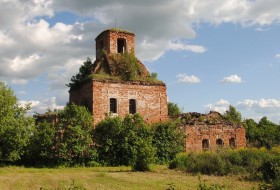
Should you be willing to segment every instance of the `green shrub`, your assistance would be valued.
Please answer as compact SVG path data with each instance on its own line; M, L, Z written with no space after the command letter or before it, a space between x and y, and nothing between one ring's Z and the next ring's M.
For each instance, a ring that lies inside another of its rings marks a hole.
M153 145L156 149L157 164L158 163L160 164L167 163L170 161L175 158L176 154L182 151L183 151L184 145L184 138L185 136L183 132L180 128L177 122L167 122L163 123L159 123L152 126L153 137L152 141Z
M146 141L143 139L141 139L138 145L137 150L137 151L134 162L132 163L132 167L133 171L151 171L150 164L154 162L154 152L155 152L153 147L152 146L151 141Z
M177 154L173 160L169 163L169 167L170 169L174 169L177 168L181 170L185 170L188 166L189 162L189 155L192 153L181 153Z
M259 179L263 178L262 177L260 171L259 173L259 169L263 163L265 159L268 159L269 155L267 151L254 148L248 148L246 149L242 149L238 151L242 158L242 165L249 175L250 178Z
M211 175L211 174L218 175L223 175L227 174L226 168L226 164L225 160L220 157L221 156L216 153L208 152L202 152L193 157L189 157L194 159L192 160L190 160L189 168L187 168L187 171L190 172L195 173L199 173Z
M265 149L245 148L247 149L235 150L225 149L221 149L216 152L203 152L181 153L177 154L174 160L170 161L169 168L177 168L192 173L198 173L210 175L217 175L240 174L246 174L251 179L255 179L264 180L268 182L273 180L276 183L280 175L280 155L278 151L269 151Z

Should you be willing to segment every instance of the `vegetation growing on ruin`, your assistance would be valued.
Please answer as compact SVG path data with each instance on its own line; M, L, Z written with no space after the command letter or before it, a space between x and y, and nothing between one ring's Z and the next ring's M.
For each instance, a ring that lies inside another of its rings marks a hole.
M135 82L145 83L152 84L163 84L163 82L157 79L157 74L155 73L150 74L146 71L144 71L144 67L134 55L133 53L113 54L108 55L104 50L104 58L98 62L92 63L91 59L87 57L87 59L79 69L79 71L76 75L72 76L71 81L67 86L72 90L78 89L82 85L90 81L93 79L98 80L107 80L119 82L124 82L122 81L130 82L128 81ZM98 67L99 70L93 72L92 69Z
M115 28L117 27L109 29L111 31L121 32L128 33L133 33L131 32L130 31L119 28Z
M71 81L69 84L65 84L69 87L70 87L70 90L73 90L78 88L83 84L90 81L91 79L91 71L93 64L90 58L87 58L87 59L79 69L79 71L76 75L72 76Z

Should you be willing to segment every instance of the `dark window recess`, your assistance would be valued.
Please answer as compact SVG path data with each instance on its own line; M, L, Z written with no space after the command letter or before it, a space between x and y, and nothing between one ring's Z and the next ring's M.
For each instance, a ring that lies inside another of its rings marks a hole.
M229 143L230 147L235 148L236 146L236 139L232 137L232 138L229 139Z
M129 113L131 114L135 114L136 112L136 100L134 99L130 99L129 102Z
M110 112L113 113L117 113L117 99L115 98L110 98Z
M219 146L223 146L223 144L224 144L222 139L217 139L216 141L216 145Z
M125 39L120 38L118 39L117 40L117 53L124 53L126 50L126 43Z
M203 150L208 150L210 147L209 143L209 139L203 139L202 142L202 146Z

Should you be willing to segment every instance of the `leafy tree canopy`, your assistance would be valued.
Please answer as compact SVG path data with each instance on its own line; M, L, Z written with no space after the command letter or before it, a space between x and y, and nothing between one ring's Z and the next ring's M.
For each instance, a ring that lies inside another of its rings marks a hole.
M93 147L92 133L93 129L93 119L91 114L85 107L72 104L63 107L65 108L57 113L53 113L47 112L52 119L48 119L37 124L34 130L34 133L31 139L30 147L29 148L30 152L28 156L32 162L36 162L39 164L70 165L92 165L95 161L96 153Z
M152 126L153 136L153 145L156 149L157 162L161 164L163 163L167 163L173 159L175 158L176 154L182 151L183 151L184 146L184 142L185 136L183 132L180 128L180 124L177 122L173 121L171 122L159 123Z
M30 133L30 129L34 123L33 118L26 116L27 111L31 109L29 105L22 106L17 103L17 98L11 88L8 88L4 83L0 82L0 141L0 160L5 161L15 161L20 159L24 152L24 148L26 147L29 140Z
M152 146L152 137L151 133L149 129L144 122L142 117L137 114L132 115L128 115L123 119L116 117L108 117L96 126L94 133L94 138L98 153L101 164L102 163L105 165L131 165L135 166L135 170L146 170L148 166L154 157L154 150Z
M224 116L224 118L231 122L236 123L238 124L242 122L242 117L240 112L238 111L237 110L234 106L230 105L228 110L226 110L226 111L223 116Z
M176 103L168 102L168 114L170 117L174 117L180 114L181 113L179 108L177 104Z
M78 87L80 87L78 86L84 82L88 81L90 78L92 66L93 64L90 58L87 58L87 59L79 69L79 71L76 75L72 76L71 81L67 86L71 88L69 89L74 89Z

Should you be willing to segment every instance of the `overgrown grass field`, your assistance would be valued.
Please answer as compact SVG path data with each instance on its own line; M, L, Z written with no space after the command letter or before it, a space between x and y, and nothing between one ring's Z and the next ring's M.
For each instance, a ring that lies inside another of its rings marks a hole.
M170 189L174 188L179 190L198 189L199 183L199 177L196 175L189 175L181 171L171 170L164 166L153 166L152 172L132 172L130 167L102 167L80 168L64 168L52 169L44 168L40 169L36 168L12 167L2 167L0 170L0 190L61 190L91 190L126 189ZM242 177L236 176L227 176L225 177L209 176L204 175L200 177L206 185L217 184L224 187L223 189L241 189L248 190L259 185L255 182L251 182L242 180Z

